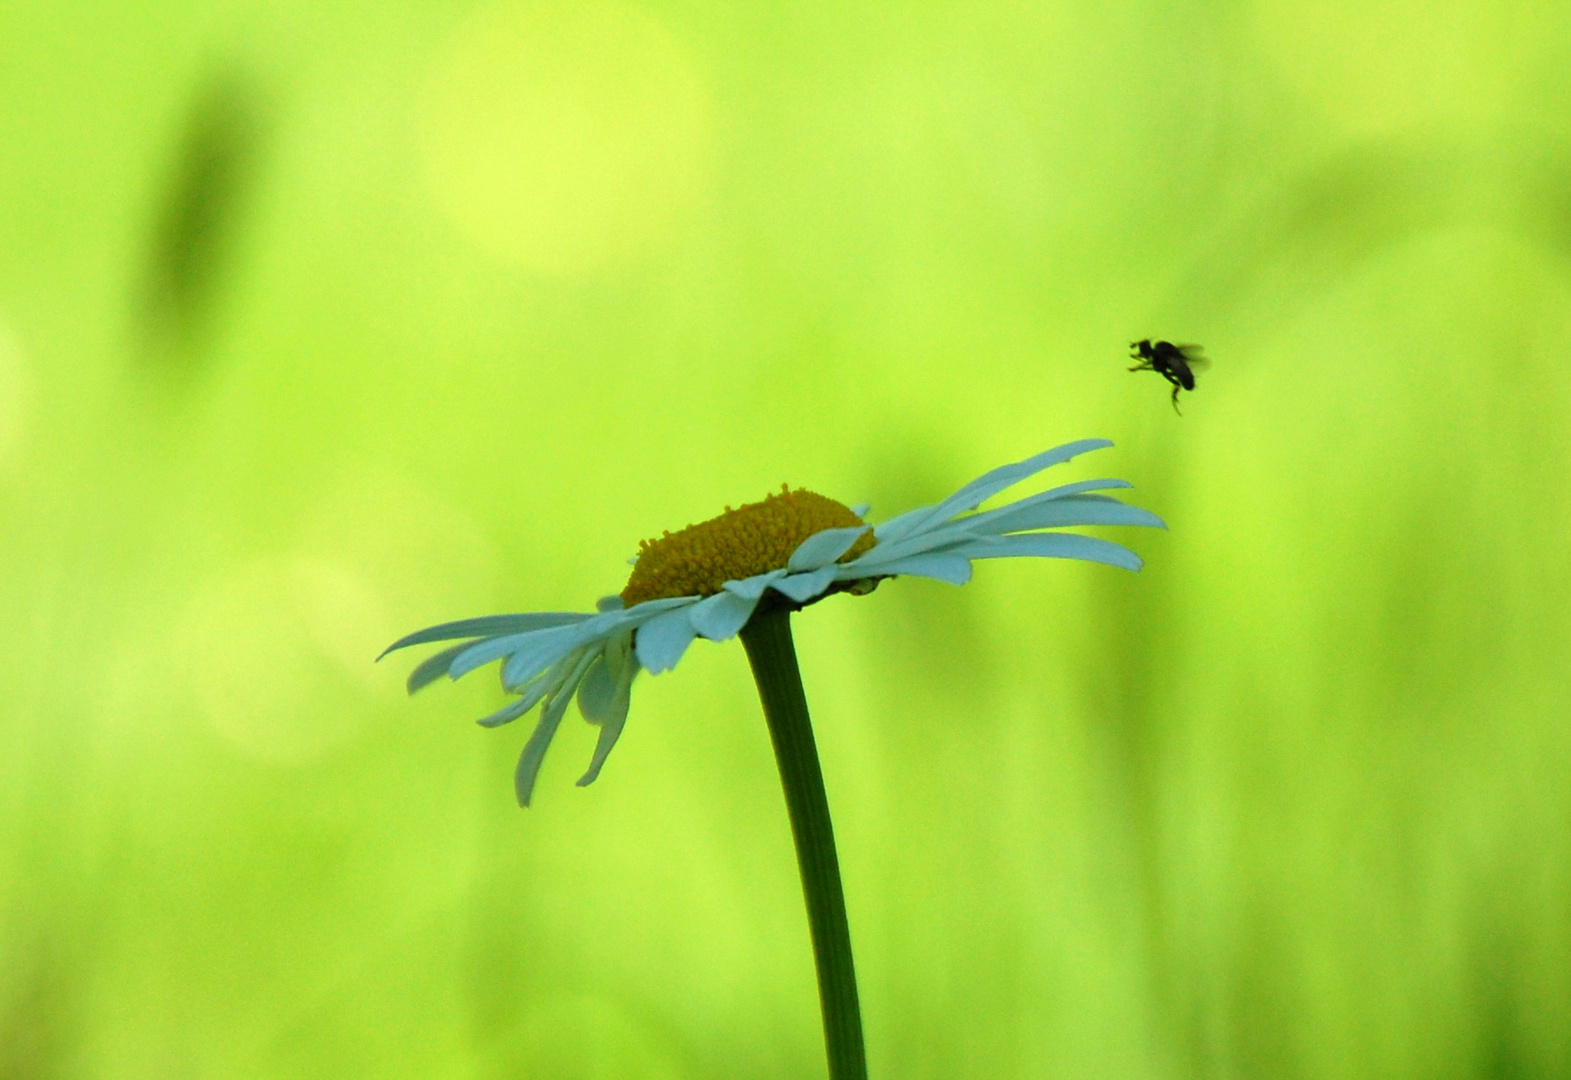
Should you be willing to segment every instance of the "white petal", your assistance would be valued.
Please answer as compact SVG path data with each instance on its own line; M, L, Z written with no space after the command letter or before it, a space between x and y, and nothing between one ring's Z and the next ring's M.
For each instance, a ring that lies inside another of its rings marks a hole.
M481 726L489 728L496 728L510 722L525 713L537 702L524 696L491 714L476 721Z
M587 614L562 612L538 612L489 616L466 619L432 626L405 636L388 647L383 654L417 644L471 637L494 637L521 633L579 622L591 617Z
M448 674L453 660L475 642L467 641L449 647L425 659L411 672L406 681L407 692L412 694L444 675Z
M953 553L973 559L1023 556L1065 558L1097 562L1138 571L1144 562L1131 551L1117 544L1096 538L1066 533L1032 533L998 537L987 537L955 549Z
M832 563L810 573L787 576L773 583L772 588L798 602L804 602L821 594L834 581L839 570L839 564Z
M991 516L1001 514L1011 509L1076 496L1086 496L1086 493L1103 490L1132 488L1133 485L1126 481L1110 478L1100 478L1063 485L1040 492L998 508L962 519L968 521L984 520Z
M520 807L528 807L540 765L561 720L561 713L551 714L543 713L521 754L515 772L515 794Z
M969 518L964 518L957 522L944 521L915 532L899 540L879 543L854 561L840 565L873 570L892 560L965 542L975 538L968 528Z
M577 782L577 786L587 786L597 778L606 759L618 740L625 724L629 706L631 684L638 670L637 665L626 665L622 679L616 685L614 693L604 717L597 722L601 729L589 768Z
M625 605L620 595L613 594L599 599L596 603L597 612L604 612L623 609Z
M1096 478L1058 486L1042 492L1032 498L1057 499L1097 491L1119 489L1132 489L1134 485L1127 481L1116 478Z
M485 639L472 645L454 658L449 670L450 677L456 679L485 664L521 650L537 651L542 650L554 651L554 655L560 655L579 645L580 624L565 626Z
M749 619L757 604L757 598L747 599L728 591L723 591L702 601L693 607L691 620L698 633L709 640L722 641L734 636Z
M617 680L610 672L602 654L588 667L578 689L577 700L581 715L590 723L600 723L608 716L617 687Z
M674 667L685 652L696 633L687 608L662 612L639 627L635 639L637 657L641 665L653 674L659 674Z
M641 602L618 613L607 613L603 618L615 618L617 627L635 627L663 612L695 603L701 598L694 596L663 598Z
M816 570L838 559L856 543L859 538L870 529L868 525L827 529L814 534L800 544L790 556L787 566L788 571L799 572Z
M620 680L623 676L624 669L630 666L636 671L638 664L632 653L632 629L625 629L613 634L607 641L604 650L604 659L613 678Z
M955 585L965 585L971 578L971 565L966 558L948 552L915 554L895 561L880 569L879 573L894 575L900 574L929 577Z
M540 765L558 726L584 672L594 657L590 652L581 659L563 683L559 692L551 696L545 707L535 730L523 749L515 773L515 792L520 806L528 806Z
M518 711L511 716L505 715L506 709L475 721L482 727L497 727L528 711L557 686L568 673L564 670L560 672L553 671L539 677L526 686L514 691L522 695L510 707ZM563 660L576 663L577 654L571 654Z
M512 707L518 710L513 716L503 718L502 711L476 721L482 726L491 727L498 726L528 711L562 682L570 671L571 664L576 662L577 658L576 654L570 654L557 663L562 669L552 671L540 676L524 687L516 688L513 692L521 692L521 697Z
M502 668L501 678L505 688L512 690L525 684L574 649L603 636L603 632L590 634L587 623L571 628L572 632L555 639L528 643L509 656Z
M965 485L954 494L933 507L926 516L905 527L902 534L917 531L924 527L953 517L957 514L974 509L993 495L1051 466L1065 462L1084 452L1112 446L1110 441L1103 439L1085 439L1053 448L1018 462L998 467Z
M724 590L744 599L757 600L769 586L787 574L786 570L778 569L744 579L726 581L723 585Z
M875 526L874 533L880 542L899 540L908 534L912 526L926 517L932 511L933 505L914 508Z
M1028 500L1016 505L961 519L968 531L978 536L998 535L1032 529L1085 525L1118 525L1166 528L1161 519L1146 510L1103 497L1075 496L1031 504Z

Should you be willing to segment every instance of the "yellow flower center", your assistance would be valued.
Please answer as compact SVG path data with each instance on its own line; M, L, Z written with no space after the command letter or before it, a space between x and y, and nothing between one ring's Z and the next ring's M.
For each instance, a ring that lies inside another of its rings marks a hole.
M639 557L621 597L626 607L654 599L719 593L725 581L741 579L785 567L793 551L810 536L826 529L863 525L863 521L843 504L813 492L783 485L780 493L767 496L763 501L730 508L717 517L652 540L641 541ZM872 547L876 541L870 531L859 538L838 561L850 561Z

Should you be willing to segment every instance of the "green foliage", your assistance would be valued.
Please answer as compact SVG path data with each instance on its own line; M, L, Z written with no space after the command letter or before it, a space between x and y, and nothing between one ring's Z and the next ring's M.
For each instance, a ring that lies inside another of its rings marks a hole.
M568 722L526 813L507 784L524 732L469 726L506 698L480 681L402 695L405 666L370 662L403 631L484 611L581 610L620 587L636 543L792 483L886 514L939 497L996 463L1086 435L1119 443L1079 474L1126 476L1171 533L1121 537L1148 559L1139 576L1089 564L983 564L964 591L917 580L812 607L794 625L837 828L873 1077L1555 1078L1571 1071L1571 563L1571 113L1571 10L1552 3L869 5L88 4L29 0L0 9L0 640L11 676L0 714L0 1077L817 1077L823 1065L811 957L779 782L741 648L698 645L674 674L642 680L620 748L593 789L573 788L595 731ZM1175 417L1160 379L1125 373L1129 340L1202 341L1215 363Z

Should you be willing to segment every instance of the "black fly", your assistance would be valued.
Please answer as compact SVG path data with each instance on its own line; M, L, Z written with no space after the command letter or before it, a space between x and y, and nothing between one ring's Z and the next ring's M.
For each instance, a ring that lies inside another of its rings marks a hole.
M1142 361L1128 370L1133 371L1151 370L1158 373L1173 385L1172 400L1175 412L1179 412L1177 401L1180 390L1194 391L1195 387L1194 371L1202 370L1207 364L1199 345L1176 345L1170 342L1145 339L1138 342L1132 342L1130 357Z

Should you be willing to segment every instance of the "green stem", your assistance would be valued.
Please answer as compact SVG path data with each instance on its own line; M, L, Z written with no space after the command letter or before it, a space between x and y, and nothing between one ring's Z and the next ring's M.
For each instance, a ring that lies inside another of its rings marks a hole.
M765 608L761 605L740 635L752 667L776 755L795 843L815 956L830 1080L867 1080L866 1064L848 924L827 799L790 629L790 608Z

